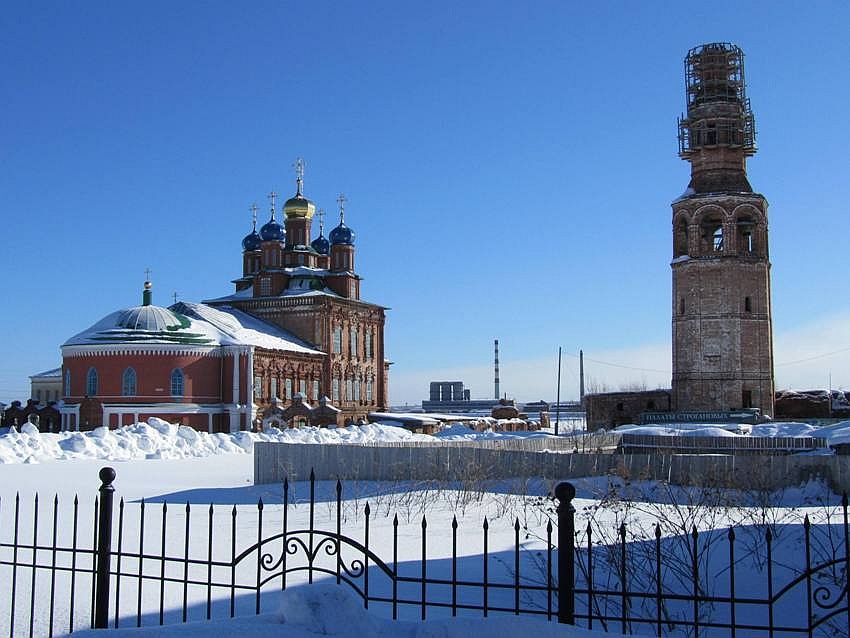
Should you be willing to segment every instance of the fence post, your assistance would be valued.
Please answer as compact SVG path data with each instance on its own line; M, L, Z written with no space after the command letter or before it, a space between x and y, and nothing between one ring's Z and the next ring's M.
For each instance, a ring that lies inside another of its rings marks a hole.
M571 483L563 482L557 485L555 489L555 496L558 501L557 509L558 525L558 623L575 624L574 611L575 560L575 523L574 519L575 509L571 504L576 492L575 488Z
M97 558L95 608L95 628L108 628L109 590L112 528L113 501L114 489L112 483L117 475L112 467L103 467L98 474L102 484L99 489L100 495L100 505L98 525L98 537L96 553Z

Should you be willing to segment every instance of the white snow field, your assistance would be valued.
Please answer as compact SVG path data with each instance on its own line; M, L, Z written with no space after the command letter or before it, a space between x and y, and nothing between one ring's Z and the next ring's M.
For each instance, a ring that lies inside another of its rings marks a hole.
M264 436L309 442L434 440L383 424L349 428L208 435L153 420L146 424L87 433L39 434L27 428L0 437L0 543L8 543L15 531L23 543L37 539L39 564L50 564L54 519L59 546L70 547L74 530L74 499L77 495L78 547L92 547L93 502L99 485L98 470L108 464L117 470L113 552L121 529L123 561L119 595L111 601L110 626L117 608L120 628L135 627L140 600L143 635L180 633L215 636L233 632L301 638L319 635L429 637L470 634L499 637L520 634L591 636L531 617L493 613L485 620L480 610L460 611L461 619L451 619L449 610L428 607L428 622L419 622L419 605L399 605L399 621L389 621L389 605L374 603L366 614L360 610L362 599L346 586L323 588L335 578L317 573L312 586L305 572L288 575L285 595L278 576L261 589L261 615L255 616L256 594L249 588L234 593L235 620L229 620L230 588L217 586L211 593L212 624L206 622L207 587L191 585L184 590L184 564L179 559L163 565L156 556L189 557L188 579L205 580L209 547L213 561L228 565L232 555L281 530L285 514L289 530L308 528L312 516L316 529L335 530L337 513L334 482L316 482L314 511L309 508L309 484L291 483L288 507L284 508L281 485L254 485L250 444ZM775 588L797 576L804 562L803 516L811 516L813 563L844 554L843 534L842 515L837 496L817 482L769 494L756 488L743 492L682 488L610 477L575 480L578 546L586 546L585 525L593 523L594 572L597 585L617 591L618 529L627 524L627 551L639 568L653 565L655 524L660 525L668 591L690 592L688 569L693 528L699 531L700 574L709 574L705 586L718 597L728 592L730 572L727 527L736 526L735 574L737 590L755 598L766 594L765 531L773 534ZM553 517L550 482L528 479L489 481L484 477L474 483L350 481L344 484L340 516L343 534L364 544L367 525L364 509L368 502L370 548L392 565L394 514L398 517L398 575L416 577L422 568L422 520L427 517L425 557L429 578L451 578L452 520L457 518L457 578L481 581L486 521L488 582L514 582L517 553L523 582L545 584L546 525ZM32 615L27 597L16 602L14 635L49 635L63 635L71 628L68 572L58 573L51 617L49 571L38 572ZM11 570L9 545L0 549L0 636L9 635ZM74 634L90 625L91 578L80 574L75 584ZM781 600L782 623L801 623L806 615L806 599L797 588ZM737 622L767 623L763 606L738 604ZM729 604L703 604L703 620L727 621ZM492 589L489 605L511 608L514 591ZM545 611L546 603L540 592L523 592L522 606ZM18 567L15 574L18 593L31 591L31 569ZM371 593L388 594L389 584L372 565ZM459 602L481 605L481 588L460 589ZM250 584L257 560L243 564L237 577ZM653 588L636 570L629 578L633 590ZM214 568L214 581L229 583L229 569ZM283 550L279 541L266 544L263 551L278 557ZM135 575L142 546L144 578L141 587ZM429 584L429 596L445 600L446 590ZM616 613L617 596L596 602ZM654 634L652 625L635 625L632 632ZM679 625L670 635L691 635L693 630ZM419 587L399 592L416 602ZM31 561L31 550L21 550L18 561ZM475 436L452 427L445 435ZM60 553L56 564L68 566L69 555ZM700 635L729 635L726 631L703 630ZM181 624L185 590L187 625ZM166 628L158 629L160 607ZM263 501L261 528L257 503ZM670 614L686 613L671 605ZM777 433L790 430L775 423ZM91 558L79 557L84 568Z

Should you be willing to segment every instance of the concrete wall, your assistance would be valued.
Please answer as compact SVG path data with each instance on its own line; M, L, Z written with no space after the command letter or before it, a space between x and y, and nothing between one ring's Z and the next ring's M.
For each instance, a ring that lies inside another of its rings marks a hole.
M593 476L616 475L638 479L663 480L675 485L692 485L738 487L750 490L771 490L798 485L810 479L821 478L839 493L850 491L850 456L751 455L615 454L603 452L551 453L470 444L318 445L257 442L254 447L254 482L258 484L307 479L312 468L318 480L443 480L452 481L485 480L531 476L552 479L566 479ZM555 449L553 441L548 440L549 449Z

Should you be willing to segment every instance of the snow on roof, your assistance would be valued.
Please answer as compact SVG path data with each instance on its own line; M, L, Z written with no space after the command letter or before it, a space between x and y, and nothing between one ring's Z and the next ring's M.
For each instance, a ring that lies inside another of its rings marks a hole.
M128 327L122 324L122 318L126 316L127 310L119 310L108 315L86 330L66 341L63 346L88 346L118 344L147 345L190 345L210 348L229 345L246 345L275 350L313 354L323 354L320 350L279 327L227 306L215 308L203 304L180 302L167 309L160 309L175 317L176 324L163 327L151 325Z
M32 375L31 374L30 379L56 378L61 378L62 367L59 367Z
M323 354L322 351L291 333L279 327L229 306L214 307L198 303L180 302L171 307L176 311L196 320L191 323L202 322L214 327L221 335L218 342L222 345L249 345L274 350L281 350L314 354Z

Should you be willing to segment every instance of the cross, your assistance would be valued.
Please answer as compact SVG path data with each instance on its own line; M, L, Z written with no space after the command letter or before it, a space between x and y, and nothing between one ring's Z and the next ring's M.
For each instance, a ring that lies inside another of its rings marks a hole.
M347 200L344 194L341 192L337 199L339 206L340 218L341 224L344 220L344 205Z
M151 271L150 268L146 268L144 272L145 272L146 281L150 281L150 275Z
M272 217L273 219L275 214L276 208L276 198L278 194L274 191L272 191L268 196L268 197L271 201L271 209Z
M297 185L297 193L301 194L303 184L304 170L305 164L303 158L299 157L294 161L293 167L295 168Z
M178 293L175 291L173 294L173 299L175 304L177 303L178 299Z
M256 230L256 223L258 206L257 205L255 201L250 208L252 215L253 228Z
M323 231L324 211L321 207L318 212L319 221L320 227L320 235L322 235Z

